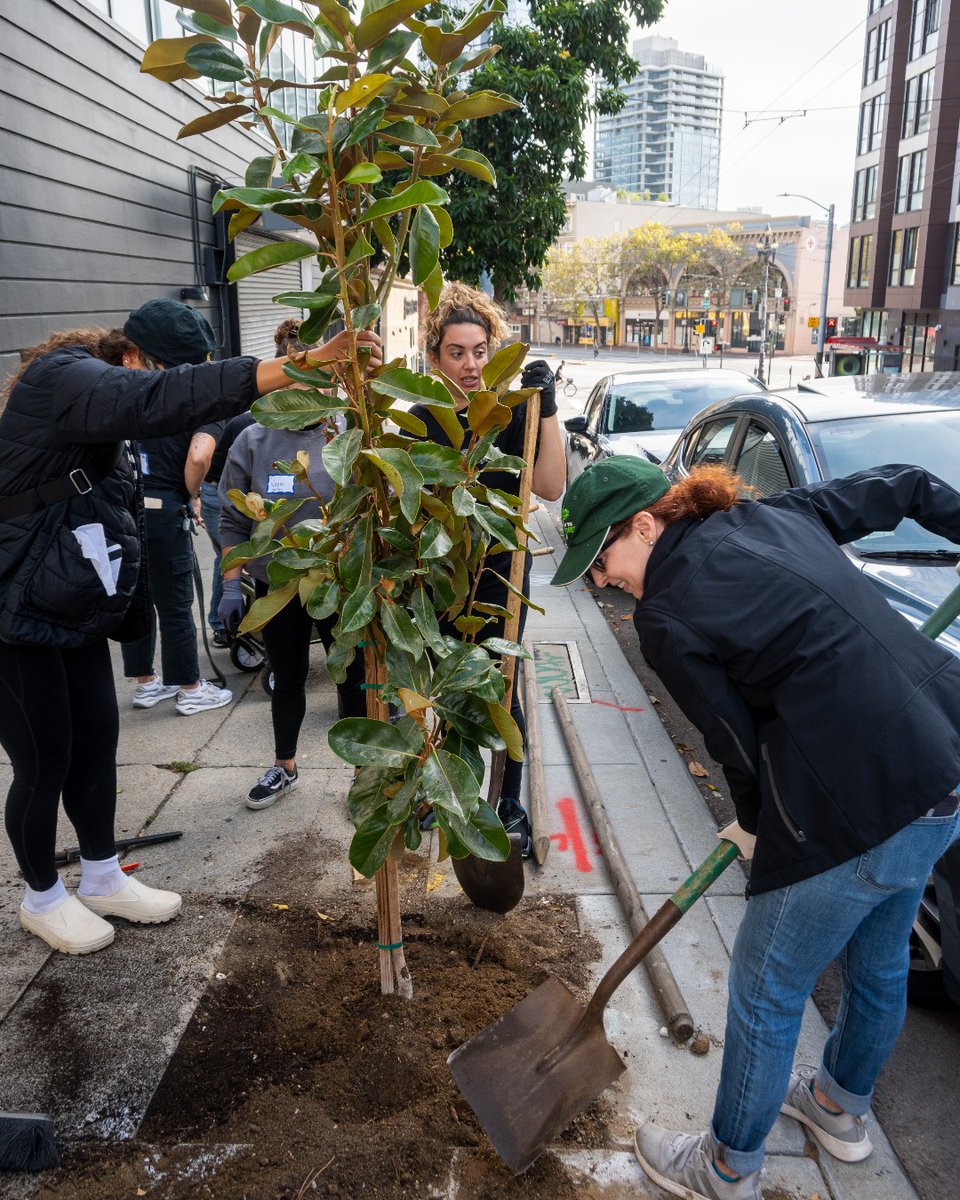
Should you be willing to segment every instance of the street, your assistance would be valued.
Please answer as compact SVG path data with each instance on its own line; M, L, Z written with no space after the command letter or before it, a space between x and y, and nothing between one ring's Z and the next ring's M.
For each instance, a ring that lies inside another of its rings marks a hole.
M909 1006L905 1026L893 1054L878 1081L873 1108L922 1200L942 1200L957 1195L955 1147L960 1143L960 1010L931 1011ZM634 599L611 587L594 592L611 629L643 686L655 700L661 720L685 760L700 763L709 773L698 782L705 801L721 827L736 816L720 767L710 758L699 732L690 724L642 658L632 620ZM824 975L813 998L828 1023L835 1017L840 973L835 963Z

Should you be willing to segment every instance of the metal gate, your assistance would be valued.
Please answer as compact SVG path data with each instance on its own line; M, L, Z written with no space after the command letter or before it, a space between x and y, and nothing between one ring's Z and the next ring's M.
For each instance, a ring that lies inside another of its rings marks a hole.
M304 280L302 261L295 261L243 279L236 284L240 337L240 353L268 359L276 356L274 330L283 319L303 316L303 311L272 303L272 297L282 292L309 290L309 276ZM237 257L275 241L247 231L236 237L235 248ZM306 270L310 272L310 260L306 260Z

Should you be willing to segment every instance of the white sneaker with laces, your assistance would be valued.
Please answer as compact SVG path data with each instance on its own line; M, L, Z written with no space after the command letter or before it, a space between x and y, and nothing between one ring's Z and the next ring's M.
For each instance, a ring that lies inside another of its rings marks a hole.
M812 1090L818 1069L811 1066L798 1066L791 1074L788 1091L780 1111L800 1122L833 1157L845 1162L859 1162L869 1156L873 1148L865 1127L864 1118L845 1112L834 1114L822 1107L816 1099Z
M181 715L192 715L200 712L217 709L227 705L233 700L233 693L228 689L219 687L205 680L201 680L198 687L192 690L179 689L177 695L176 712Z
M686 1200L763 1200L759 1182L761 1169L735 1180L725 1180L714 1169L710 1134L690 1135L662 1129L650 1122L636 1129L635 1150L638 1161L647 1175L663 1189Z
M148 683L138 683L132 700L133 707L147 709L151 708L163 700L176 696L179 690L178 685L167 685L158 677Z

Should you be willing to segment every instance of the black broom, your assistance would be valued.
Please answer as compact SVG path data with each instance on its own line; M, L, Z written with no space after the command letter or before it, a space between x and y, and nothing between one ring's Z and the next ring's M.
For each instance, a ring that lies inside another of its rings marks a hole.
M0 1170L17 1172L46 1170L60 1164L60 1155L56 1144L54 1125L51 1118L41 1114L19 1113L0 1113Z

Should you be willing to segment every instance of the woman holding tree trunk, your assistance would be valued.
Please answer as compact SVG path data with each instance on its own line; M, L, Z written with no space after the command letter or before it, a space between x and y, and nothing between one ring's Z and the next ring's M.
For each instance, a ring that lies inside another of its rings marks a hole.
M483 387L482 370L508 332L502 311L488 295L462 284L455 283L445 286L438 305L428 318L424 337L429 366L451 380L467 395ZM565 462L558 420L553 371L542 359L526 364L521 375L521 386L541 389L541 400L537 446L533 467L532 491L542 499L557 500L565 487ZM530 824L519 799L523 764L507 758L498 813L507 832L520 833L524 858L530 854ZM486 556L474 600L507 608L509 592L502 578L510 577L511 551L503 551ZM526 402L513 408L511 420L495 440L495 446L505 454L522 456L527 412ZM487 485L519 497L520 478L512 472L485 471L481 480ZM411 411L427 425L427 437L440 444L450 444L448 436L426 407L416 405ZM516 688L511 700L511 714L523 734L526 725ZM504 618L495 618L486 631L489 636L504 636ZM529 597L530 555L526 551L522 590L524 597ZM462 424L467 427L467 399L462 399L456 408ZM527 605L521 604L517 640L522 642ZM443 631L458 636L451 622Z

